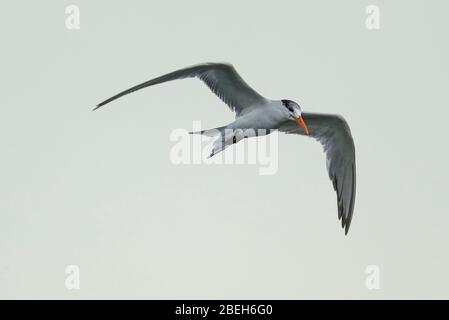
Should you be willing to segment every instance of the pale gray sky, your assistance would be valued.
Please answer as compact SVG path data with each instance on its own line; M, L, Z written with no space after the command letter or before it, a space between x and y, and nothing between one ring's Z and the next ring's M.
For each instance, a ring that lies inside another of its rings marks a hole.
M0 298L261 298L265 299L340 298L449 298L448 215L447 190L449 156L447 142L449 62L447 1L226 1L129 1L115 4L110 1L47 1L10 1L0 10L1 67L0 124L1 165L0 170ZM345 237L337 219L336 199L325 169L325 159L320 145L309 138L280 135L278 174L260 177L256 166L173 165L169 160L171 131L177 128L191 129L193 120L201 120L205 127L221 126L233 120L233 113L198 81L184 80L150 88L119 100L92 114L92 106L123 89L175 69L206 61L230 61L250 85L267 97L295 99L306 111L340 113L349 121L355 141L357 154L357 194L355 212L349 235ZM81 30L65 29L65 7L71 3L80 7ZM365 285L365 267L376 264L380 269L380 290L368 290ZM81 290L66 290L66 265L79 265ZM366 9L371 4L380 7L380 30L365 29Z

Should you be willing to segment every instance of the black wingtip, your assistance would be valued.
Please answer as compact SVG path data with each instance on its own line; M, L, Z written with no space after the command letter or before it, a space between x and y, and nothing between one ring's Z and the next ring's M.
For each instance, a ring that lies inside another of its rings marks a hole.
M92 109L92 111L96 111L98 109L103 105L100 104L96 106Z
M344 219L344 215L342 218L342 227L344 228L345 236L348 234L351 223L351 222L350 218L348 221L348 219Z

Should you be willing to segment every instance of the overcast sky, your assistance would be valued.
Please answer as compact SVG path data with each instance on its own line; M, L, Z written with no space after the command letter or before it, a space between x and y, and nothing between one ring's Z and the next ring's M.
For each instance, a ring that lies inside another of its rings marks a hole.
M447 163L449 55L447 1L153 1L47 1L10 1L0 10L1 68L0 164L0 298L256 298L271 299L334 298L449 298ZM249 84L268 98L296 100L305 111L339 113L349 122L355 142L357 156L357 194L353 222L346 237L337 218L336 197L325 169L325 158L320 144L306 137L279 135L278 171L274 175L260 176L257 165L174 165L170 160L170 133L179 128L191 131L193 120L200 120L207 129L231 123L234 114L199 81L187 79L150 88L120 99L97 112L91 112L93 105L126 88L175 69L206 61L230 61ZM80 290L67 290L65 269L69 264L80 267ZM80 9L80 29L66 29L66 6L73 4ZM380 11L380 30L366 28L367 5L377 5ZM380 272L380 289L368 290L366 268L374 264Z

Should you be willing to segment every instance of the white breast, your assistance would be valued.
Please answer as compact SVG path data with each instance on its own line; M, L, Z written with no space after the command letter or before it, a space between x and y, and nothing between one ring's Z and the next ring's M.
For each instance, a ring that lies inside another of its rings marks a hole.
M261 106L242 116L238 118L232 123L227 128L242 129L277 129L279 125L287 120L285 113L281 107L274 101L266 105Z

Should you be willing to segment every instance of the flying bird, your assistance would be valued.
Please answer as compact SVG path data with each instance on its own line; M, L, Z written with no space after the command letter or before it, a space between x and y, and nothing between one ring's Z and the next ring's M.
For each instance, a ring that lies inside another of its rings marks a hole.
M204 63L175 71L142 83L115 95L97 105L94 110L125 95L150 86L174 80L188 78L197 78L203 81L215 95L219 97L236 115L236 120L225 126L194 133L220 137L214 144L211 156L246 137L270 133L276 131L313 137L322 144L326 157L326 164L329 177L337 194L338 217L341 221L341 225L347 235L351 223L354 208L356 189L356 176L355 149L349 126L343 117L338 115L303 112L299 104L291 100L273 100L263 97L246 83L231 64L221 63ZM248 131L256 134L247 134Z

